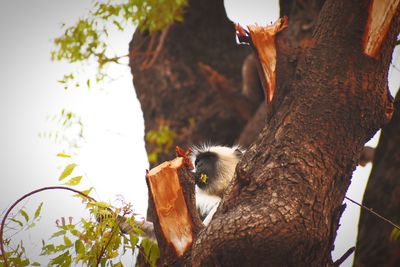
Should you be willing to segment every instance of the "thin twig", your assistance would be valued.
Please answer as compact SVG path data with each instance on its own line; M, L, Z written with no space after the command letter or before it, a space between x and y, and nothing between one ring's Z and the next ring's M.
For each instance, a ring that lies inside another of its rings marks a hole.
M333 265L336 267L340 266L355 250L355 249L354 245L353 247L349 248L339 259L335 261Z
M353 200L346 196L345 198L355 204L359 206L364 209L373 214L382 220L388 223L397 229L400 230L400 226L394 223L388 219L374 211L374 210L365 206L364 205L357 202Z
M24 195L12 204L9 209L5 213L2 219L0 230L0 250L1 254L0 257L2 257L4 262L4 266L7 267L9 266L7 259L6 254L4 247L4 239L3 237L6 220L10 213L15 207L17 205L23 200L28 197L40 192L48 190L52 190L59 189L71 191L76 193L86 198L92 202L97 202L97 200L93 198L78 190L63 186L52 186L48 187L44 187L30 192ZM151 222L140 222L134 221L143 227L140 227L150 239L155 239L153 226ZM113 233L108 242L104 248L102 253L99 255L103 256L104 252L111 240L115 231L113 228ZM123 222L124 215L118 217L118 224L120 227ZM120 230L123 232L123 229Z
M116 231L116 227L114 225L111 230L111 235L107 241L107 242L102 249L97 259L96 266L98 266L99 265L102 258L108 246L110 245L111 241L113 238ZM118 217L117 215L117 223L118 227L121 221L121 217ZM125 216L125 212L122 216L122 217Z
M44 187L30 192L24 195L12 204L7 211L4 216L1 223L0 232L0 247L1 255L3 259L5 267L9 266L7 259L6 254L4 247L4 243L3 234L6 220L9 214L15 206L19 204L21 201L30 196L37 193L48 190L52 190L59 189L71 191L81 195L90 200L90 201L97 202L95 199L78 190L63 186L51 186L49 187Z

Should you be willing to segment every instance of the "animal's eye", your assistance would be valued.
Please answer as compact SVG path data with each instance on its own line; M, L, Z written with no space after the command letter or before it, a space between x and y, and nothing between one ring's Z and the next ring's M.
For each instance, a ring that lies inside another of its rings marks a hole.
M199 158L196 158L195 162L195 166L197 166L197 165L200 160Z

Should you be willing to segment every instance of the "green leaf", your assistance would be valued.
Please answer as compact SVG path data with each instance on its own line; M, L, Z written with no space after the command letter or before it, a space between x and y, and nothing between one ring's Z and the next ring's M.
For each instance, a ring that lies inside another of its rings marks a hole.
M119 29L117 30L123 31L123 27L121 25L118 21L114 20L113 23L115 25L117 25L115 26Z
M72 242L68 237L64 235L64 242L67 247L72 246Z
M95 206L97 206L101 208L110 208L111 206L112 205L106 202L102 202L100 201L92 204Z
M132 234L128 235L130 236L130 242L133 249L135 247L139 240L138 236Z
M20 227L23 227L23 223L20 221L14 218L10 218L10 220L18 224L19 224Z
M141 247L143 248L145 256L148 262L151 266L156 266L157 261L160 256L160 252L158 246L154 242L149 239L146 239L146 238L142 240Z
M71 263L71 255L69 255L69 251L66 251L66 252L60 255L55 258L54 258L50 261L50 265L65 266L70 266L67 264Z
M43 203L42 201L36 210L34 215L34 219L38 218L40 215L43 204Z
M19 266L28 266L30 263L29 259L25 259L20 262L21 265Z
M76 254L84 254L85 252L85 247L83 243L80 239L79 239L75 241L75 250Z
M50 245L46 245L42 247L42 250L40 255L49 255L54 253L55 252L56 252L55 246L52 244L48 244Z
M34 262L33 261L32 266L40 266L42 265L38 262Z
M67 234L66 233L66 231L65 230L61 230L57 232L52 234L51 238L52 238L59 236Z
M77 165L77 164L72 163L72 164L67 165L61 174L59 178L59 182L60 181L64 179L69 176Z
M84 190L81 192L87 195L91 194L90 193L93 189L93 187L90 188L86 190Z
M396 229L398 228L393 228L392 232L391 230L390 239L391 241L395 241L399 239L400 235L400 230Z
M72 178L67 182L63 184L66 184L64 185L74 186L78 185L80 182L83 176L77 176Z
M29 221L29 217L27 213L22 209L21 208L20 213L25 219L27 223Z
M67 154L61 153L59 153L58 152L57 157L70 158L71 156Z
M90 188L82 191L80 191L86 195L89 195L90 193L93 189L93 187ZM79 194L75 194L72 196L76 197L83 198L81 199L87 200L87 198Z
M154 152L152 152L148 154L148 161L151 163L155 163L157 162L158 154Z
M70 232L71 234L77 237L80 237L82 233L78 230L74 229L71 229Z

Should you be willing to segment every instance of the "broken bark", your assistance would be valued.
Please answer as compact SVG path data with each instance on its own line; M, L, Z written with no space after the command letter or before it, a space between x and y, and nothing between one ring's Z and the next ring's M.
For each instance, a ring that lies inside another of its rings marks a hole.
M276 75L276 61L277 57L275 36L280 32L285 29L288 25L288 17L284 17L279 19L272 25L263 27L264 26L250 25L248 27L249 32L245 31L239 24L236 27L239 40L246 40L250 39L252 44L256 50L258 59L260 63L260 75L261 79L264 89L265 95L268 103L271 103L275 91ZM244 36L244 34L248 34L248 37Z
M135 90L142 107L145 126L145 142L147 153L158 152L156 160L150 163L152 167L174 157L173 147L165 147L147 138L149 132L158 133L162 127L168 127L172 134L171 144L185 147L210 141L220 144L233 145L247 122L234 108L225 107L226 102L221 94L205 79L202 71L199 67L199 63L207 64L234 84L241 84L241 66L245 58L251 51L248 46L238 46L235 40L235 30L234 25L227 17L224 7L223 0L189 0L184 15L184 23L174 23L169 27L167 35L136 31L133 36L129 49L130 64ZM148 52L149 47L155 47L158 52L156 59ZM152 221L152 211L148 208L147 219ZM156 46L157 42L162 42L162 47ZM240 86L231 88L239 90Z
M274 92L274 101L270 104L261 104L253 117L247 124L240 136L238 143L247 147L257 138L261 131L274 115L278 109L283 99L291 88L290 83L297 72L295 72L299 56L311 47L303 44L314 44L312 36L319 13L325 1L326 0L312 0L308 1L280 1L280 17L288 16L289 20L288 28L276 36L277 62L277 72L281 73L277 77L276 83L280 85L279 90Z
M394 16L399 14L400 0L372 0L370 4L367 23L364 35L363 44L364 53L369 56L376 58L378 56L382 43L385 39Z
M347 188L365 142L386 122L386 108L388 104L386 77L395 41L400 28L398 21L392 24L386 39L378 61L365 56L361 47L363 32L367 19L368 1L335 1L326 2L319 16L313 36L314 44L298 56L295 75L286 77L285 81L280 80L279 63L278 59L277 90L287 86L286 92L269 123L257 140L246 152L237 169L237 175L208 227L200 233L193 246L191 263L196 266L333 266L331 254L340 216L343 209L342 204Z
M194 189L194 179L189 169L192 168L191 163L186 154L181 155L170 161L165 162L152 169L147 173L146 178L149 190L150 202L154 210L154 226L155 232L160 249L162 265L175 265L179 263L182 257L191 247L193 241L200 230L204 227L201 221L195 206ZM178 153L182 150L177 148Z
M398 17L393 20L376 60L364 55L362 47L363 35L368 15L369 1L330 0L326 2L318 17L318 12L311 14L319 19L308 24L300 24L292 16L287 30L277 41L276 93L265 118L268 124L247 151L237 168L237 173L212 221L204 231L200 231L192 247L180 260L182 265L201 266L332 266L331 254L340 216L343 209L341 205L350 180L351 174L357 163L364 144L387 119L387 108L390 104L387 89L387 72L394 44L400 28ZM172 28L165 42L166 54L161 53L148 74L136 71L139 80L134 83L145 111L145 120L149 119L151 124L160 113L170 118L174 129L185 128L187 116L195 116L201 123L188 132L183 142L192 142L197 138L230 144L245 123L230 109L229 116L222 120L223 101L209 85L201 82L194 86L180 86L188 79L178 79L177 87L168 80L171 75L179 72L180 68L162 68L166 63L189 62L202 62L211 66L229 80L236 80L220 70L234 62L238 55L214 48L223 41L218 38L204 42L191 43L188 47L170 40L193 40L199 32L182 25ZM204 22L202 16L187 16L190 26L209 32L216 27L207 21L217 21L214 14ZM286 6L303 6L303 14L308 11L305 6L314 4L318 11L324 1L286 1ZM223 1L192 1L203 14L214 12L210 7ZM303 28L300 34L290 36L310 36L310 31L314 32L311 40L287 42L291 38L288 33ZM217 118L204 116L204 109L209 103L205 99L211 101ZM194 77L198 74L193 65L189 68ZM173 103L173 112L165 108ZM234 128L229 128L229 122L235 122ZM190 49L197 45L203 49ZM208 60L198 60L204 56ZM160 76L162 82L155 81Z

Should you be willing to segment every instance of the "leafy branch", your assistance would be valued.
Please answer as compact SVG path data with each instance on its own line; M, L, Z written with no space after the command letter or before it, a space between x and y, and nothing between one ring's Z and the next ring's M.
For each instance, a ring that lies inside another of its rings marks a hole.
M65 144L70 149L76 149L80 147L85 141L84 125L82 120L80 116L71 111L65 110L67 109L62 109L59 114L49 116L46 118L50 121L55 122L57 128L55 130L47 131L42 131L38 133L39 138L47 138L59 144Z
M68 187L60 186L53 186L49 187L46 187L35 190L30 192L26 194L21 197L10 206L2 219L0 229L0 248L2 259L3 257L4 265L7 267L9 266L7 258L7 254L5 250L4 245L5 241L3 236L6 220L11 211L23 200L30 196L43 191L50 190L60 189L64 190L68 190L77 193L82 196L91 201L96 201L93 198L77 190Z
M57 222L57 226L60 230L52 235L52 238L58 237L62 237L63 243L59 245L47 244L43 241L42 251L41 255L50 255L61 253L50 261L50 265L65 266L70 266L73 260L76 263L81 262L90 266L105 265L108 261L120 256L118 249L122 246L125 254L126 248L135 249L139 240L138 235L145 234L140 229L140 225L132 218L126 218L125 215L131 213L130 207L125 207L122 209L113 209L110 204L103 202L98 202L93 198L86 194L78 190L63 186L52 186L41 188L30 192L22 196L9 207L1 221L0 234L0 249L2 261L0 261L0 265L6 267L10 266L10 253L5 251L4 245L10 242L4 239L4 230L8 216L17 205L26 198L42 191L59 189L71 191L88 201L87 206L96 219L95 221L87 221L82 218L83 231L78 230L72 223L72 218L70 218L70 224L66 226L64 218L61 225ZM142 242L141 246L146 253L146 259L149 258L149 264L154 265L159 255L157 247L152 246L150 251L148 242ZM11 259L13 264L17 263L20 266L26 266L30 264L29 259L22 259L18 258L25 252L22 244L18 248L11 253L17 256ZM129 239L123 232L119 231L121 222L130 226ZM35 212L35 218L39 216L42 204ZM21 214L29 221L27 213ZM63 172L68 172L72 168L67 167ZM112 266L122 266L120 262ZM33 266L39 266L39 263L32 263ZM76 254L75 258L71 258L73 253ZM68 235L76 239L74 242ZM74 252L70 252L73 248Z
M102 81L107 75L104 71L104 67L110 63L124 64L120 61L129 55L119 55L111 54L107 42L110 30L124 31L128 25L135 25L142 31L147 31L151 34L165 28L173 22L181 22L183 19L184 8L187 4L187 0L166 0L162 1L144 0L128 0L120 1L95 1L92 9L86 17L79 19L75 25L65 28L66 24L62 24L65 29L63 34L54 40L56 49L51 52L51 59L59 61L65 60L70 63L85 62L92 60L97 64L96 82ZM70 82L77 78L73 73L65 75L59 82L65 85L66 90ZM86 83L89 88L91 83L89 78ZM79 87L79 82L74 84Z
M166 153L170 152L173 145L174 141L176 137L176 133L171 129L169 125L163 122L159 127L157 130L150 130L146 135L146 141L152 144L154 144L154 149L148 153L148 159L150 163L156 163L160 154Z

